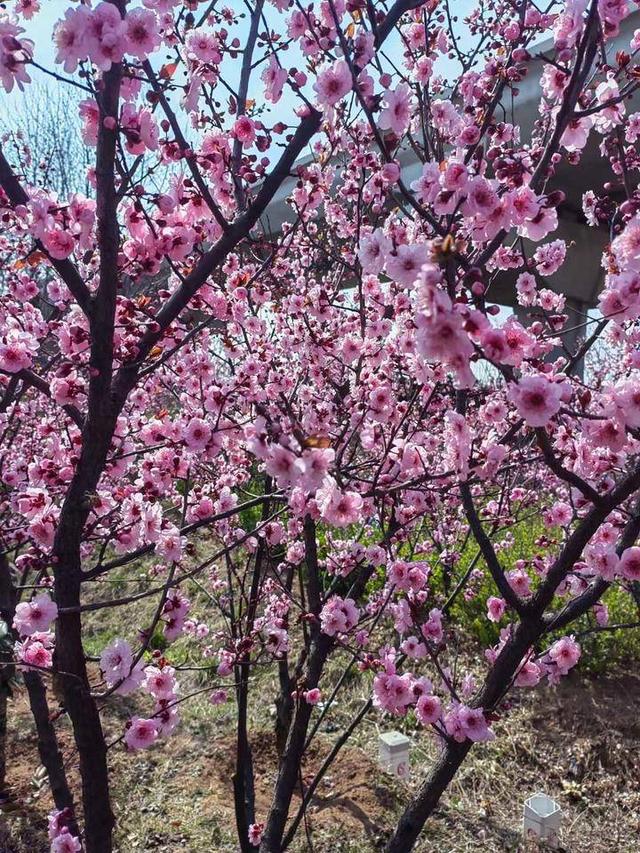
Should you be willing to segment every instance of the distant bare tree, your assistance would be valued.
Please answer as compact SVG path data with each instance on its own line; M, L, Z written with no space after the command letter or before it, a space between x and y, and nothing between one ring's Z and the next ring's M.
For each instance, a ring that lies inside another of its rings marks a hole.
M0 136L6 138L9 148L12 143L22 153L21 161L25 167L25 177L30 184L54 188L62 197L73 191L93 195L86 176L91 151L82 141L78 105L82 95L44 82L38 82L28 87L20 101L0 110Z

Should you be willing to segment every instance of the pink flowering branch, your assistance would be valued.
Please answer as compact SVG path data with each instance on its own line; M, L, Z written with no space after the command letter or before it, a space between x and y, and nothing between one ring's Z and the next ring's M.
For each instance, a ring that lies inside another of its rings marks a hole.
M51 264L62 279L84 312L88 315L91 310L91 293L79 273L75 265L67 259L59 259L52 257L46 249L40 242L36 240L36 248L47 256ZM0 184L11 204L15 207L28 205L29 198L9 164L0 147Z
M164 113L179 144L182 151L187 153L185 159L191 174L202 196L217 222L224 231L228 226L227 222L204 180L195 158L185 137L175 113L170 105L163 88L154 71L150 62L146 60L142 66L153 89L157 96Z

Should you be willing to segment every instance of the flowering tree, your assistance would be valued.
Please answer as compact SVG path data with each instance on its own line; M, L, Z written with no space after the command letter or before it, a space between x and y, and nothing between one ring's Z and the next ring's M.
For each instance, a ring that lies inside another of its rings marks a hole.
M0 156L2 284L0 299L0 391L2 545L0 607L13 639L12 666L23 673L56 806L49 823L52 851L111 851L114 820L109 788L108 750L158 748L180 722L180 667L171 645L182 637L210 675L211 702L233 702L237 717L234 796L239 847L279 852L290 845L324 773L366 713L408 717L441 743L441 752L389 838L387 851L408 851L474 743L491 739L507 693L566 676L582 655L572 624L587 617L593 631L607 627L606 595L611 586L633 593L640 577L639 438L640 199L635 190L640 120L625 104L638 85L639 32L621 52L610 47L630 9L626 0L550 2L544 10L531 0L484 0L468 13L462 39L452 6L443 0L344 1L251 0L241 10L202 0L67 2L54 29L55 65L42 68L34 42L40 1L16 0L0 19L0 81L7 91L26 87L35 71L81 91L82 142L92 153L91 194L65 197L26 181L28 152L7 137ZM576 260L556 231L563 194L553 181L560 166L580 175L582 150L597 144L610 164L611 182L585 193L584 214L590 227L608 232L599 318L584 318L578 341L548 277ZM267 669L277 673L278 772L269 814L255 814L248 711L265 696L258 676ZM295 810L290 807L305 755L350 672L358 671L369 698L332 747ZM73 802L46 697L54 678L73 728L82 782L81 803ZM453 662L464 611L478 603L499 639L467 667ZM527 135L509 118L543 37L553 38L544 54L539 119ZM83 632L97 609L121 608L122 634L92 663L83 650ZM118 741L107 744L100 719L114 693L147 696L148 714L131 719ZM520 314L505 319L491 302L492 286L511 279ZM546 534L514 563L509 552L519 530L544 523ZM616 356L582 376L574 370L601 337ZM398 162L409 149L422 165L421 176L407 187ZM138 592L114 597L109 579L136 579ZM287 221L272 228L273 202L287 196ZM152 599L152 621L138 625L135 604Z

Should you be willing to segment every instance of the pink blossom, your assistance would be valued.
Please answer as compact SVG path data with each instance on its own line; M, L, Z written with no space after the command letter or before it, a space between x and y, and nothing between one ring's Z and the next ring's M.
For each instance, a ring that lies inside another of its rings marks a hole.
M53 661L53 635L46 632L39 632L27 637L23 642L16 642L14 649L16 659L22 664L22 668L27 670L32 669L38 670L51 668Z
M627 580L634 581L640 580L640 547L634 546L623 550L617 569Z
M249 828L248 833L248 840L251 845L256 847L260 846L264 829L264 823L252 823Z
M381 272L386 262L389 253L391 249L391 242L380 229L376 229L369 236L365 237L361 240L358 252L358 257L364 271L368 273L376 273Z
M125 52L135 57L140 61L144 60L159 47L161 41L156 17L151 11L143 9L130 9L127 13L124 20L125 28L126 50Z
M565 259L566 253L566 244L564 240L556 240L538 247L534 255L534 259L538 273L543 276L549 276L556 272L562 265Z
M436 644L442 642L444 635L442 623L442 612L435 608L430 611L428 620L421 625L421 632L426 639L430 640Z
M35 14L39 12L41 8L40 4L40 0L17 0L14 9L14 14L21 16L27 20L30 20Z
M40 593L29 601L20 603L16 606L13 626L22 637L48 631L51 624L56 618L58 613L57 605L51 599L48 593Z
M541 240L556 229L558 224L558 218L556 209L552 207L541 207L539 211L536 215L519 225L518 230L518 234L536 242Z
M416 282L418 312L415 318L416 330L416 346L419 354L431 362L442 362L455 371L459 386L470 387L475 380L469 366L469 361L474 351L473 345L464 328L463 318L454 308L448 295L438 288L436 281L436 273L426 264Z
M601 542L594 542L587 547L585 551L585 562L590 568L606 580L610 581L614 580L616 574L619 570L620 559L613 548L608 544Z
M356 522L360 519L363 506L363 499L358 493L351 491L341 492L332 477L327 476L321 488L316 491L316 501L323 520L329 524L338 527L345 527Z
M334 636L339 633L348 633L357 623L360 617L360 613L352 598L343 599L334 594L326 603L323 607L320 616L322 632L330 636Z
M242 143L243 147L249 147L255 142L255 122L245 115L241 116L235 121L233 129L233 134L236 139Z
M524 662L519 670L514 684L518 687L534 687L539 683L542 677L542 671L539 665L532 660Z
M410 673L400 676L394 673L383 672L376 675L373 686L373 701L375 706L388 713L399 716L404 715L413 701L413 696Z
M564 501L556 501L552 506L549 513L550 524L562 526L567 526L573 518L574 512L570 504Z
M153 745L159 736L157 720L151 719L146 719L135 716L127 723L127 726L124 737L127 747L132 750L144 749Z
M64 231L55 229L47 232L43 235L43 244L48 253L54 258L60 260L67 258L73 251L75 246L75 242L72 235Z
M154 666L147 666L144 671L145 679L143 687L157 699L169 700L175 697L179 686L175 679L175 669L167 665L161 669Z
M26 336L16 332L8 332L4 341L0 340L0 369L9 373L17 373L24 369L30 368L32 364L32 357L29 350L30 346L30 339Z
M439 721L442 715L442 710L440 701L438 697L433 695L424 694L419 697L415 709L416 716L421 725L425 726L434 724Z
M403 245L398 247L395 253L387 255L386 267L386 271L390 278L404 287L410 288L414 283L423 265L428 260L428 249L426 245L416 244L414 245Z
M615 401L619 409L619 416L627 426L634 427L640 427L640 384L636 381L627 381L616 386L613 393Z
M555 642L549 650L548 655L550 661L556 665L558 672L562 675L566 675L577 663L581 655L581 648L574 638L566 636Z
M53 839L51 843L51 853L76 853L82 849L81 844L78 838L72 835L67 829L62 832Z
M289 638L287 629L272 624L265 627L264 631L265 637L265 646L268 652L276 658L281 658L289 651Z
M205 421L197 417L192 419L185 425L183 433L183 439L188 448L193 451L200 451L205 449L211 439L212 433L211 429Z
M300 473L298 461L294 453L281 445L272 445L269 451L265 466L265 470L276 479L277 484L281 487L290 485L299 478Z
M523 273L518 276L516 283L516 288L518 296L518 301L520 305L529 306L534 304L536 292L536 282L534 276L530 273Z
M516 405L519 414L531 427L544 427L549 421L559 410L562 398L562 387L557 383L550 382L544 375L526 375L521 378L517 385L512 385L509 392L512 400Z
M503 599L492 596L487 599L487 615L489 620L493 622L499 622L504 614L506 609L506 603Z
M102 71L107 71L114 62L118 62L123 58L126 44L124 22L117 7L109 2L100 2L92 11L88 23L88 48L89 56L94 64Z
M288 76L287 71L279 65L275 55L272 55L267 65L262 73L261 78L265 85L264 96L267 101L274 104L278 102L282 95L283 86Z
M482 177L478 176L470 180L466 187L466 196L463 208L468 215L480 215L487 216L496 208L499 202L498 196L489 181Z
M219 41L215 33L206 31L202 28L190 30L187 36L186 41L187 48L190 55L205 63L217 64L221 62L222 58Z
M464 705L455 705L447 714L444 721L447 733L457 741L462 742L467 739L476 742L485 742L495 739L495 735L488 725L482 709L472 709Z
M512 589L521 597L527 597L530 593L530 578L526 571L522 568L517 568L507 573L507 579Z
M408 128L410 120L410 87L405 83L400 83L395 90L385 92L383 103L383 108L379 118L379 125L383 130L388 129L392 130L397 136L402 136Z
M76 69L79 61L85 59L88 54L88 28L91 15L91 11L85 4L65 10L64 18L58 21L54 30L54 42L57 48L56 62L63 63L64 72L73 73Z
M581 150L586 146L589 134L593 123L590 115L586 117L570 120L561 138L561 144L569 151L577 151Z
M401 643L401 651L411 659L418 660L427 656L427 648L425 644L419 641L417 637L413 636L410 636Z
M335 459L335 451L331 448L315 448L305 450L300 461L300 467L302 471L302 475L300 483L303 488L309 491L313 491L319 488L322 484Z
M119 681L127 678L130 674L133 663L133 656L129 643L117 637L113 642L104 649L100 658L100 666L107 682L111 686Z
M210 694L209 699L210 703L214 706L220 705L226 703L227 699L227 693L224 689L219 689L214 691Z
M317 705L321 700L322 696L321 692L317 687L312 689L304 692L303 697L306 702L311 705Z
M319 104L326 106L333 106L339 102L352 88L352 79L351 72L347 64L344 60L338 60L330 66L319 73L313 87L318 99Z
M22 37L24 29L16 24L6 15L0 15L0 82L7 93L11 92L16 82L19 89L23 91L23 84L32 81L26 70L26 64L32 59L34 46L33 41Z

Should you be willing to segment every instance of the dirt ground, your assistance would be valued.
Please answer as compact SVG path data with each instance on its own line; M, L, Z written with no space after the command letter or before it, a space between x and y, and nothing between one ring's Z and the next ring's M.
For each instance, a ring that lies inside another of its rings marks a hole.
M520 828L523 799L541 789L558 800L563 808L562 849L578 853L629 853L640 850L640 678L629 674L585 680L576 674L557 688L526 692L505 720L496 724L497 741L476 747L426 829L417 850L423 853L443 853L523 851ZM145 752L127 754L120 744L112 750L118 853L142 851L208 853L235 851L232 782L234 742L231 736L232 714L215 712L203 702L164 745ZM377 733L394 725L372 714L324 778L308 815L307 835L302 827L293 851L362 853L381 849L396 816L436 753L436 744L423 732L414 737L411 782L398 783L377 768ZM35 742L24 697L18 695L10 716L9 773L16 801L0 817L0 852L5 853L46 853L46 816L51 806L45 778L37 763ZM275 774L275 754L268 717L254 726L253 747L256 782L257 819L264 819ZM340 721L333 722L321 734L304 768L303 781L308 781L333 742ZM108 734L115 739L132 708L124 702L104 720ZM57 722L73 783L77 785L68 720ZM342 707L345 716L354 708Z

